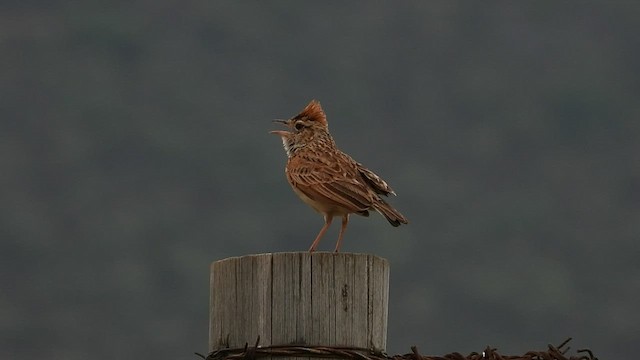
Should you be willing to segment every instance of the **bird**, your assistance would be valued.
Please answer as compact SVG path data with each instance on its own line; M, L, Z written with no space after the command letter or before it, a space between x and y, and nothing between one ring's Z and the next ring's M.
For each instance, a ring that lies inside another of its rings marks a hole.
M310 253L315 251L320 241L331 224L334 217L341 216L342 222L334 252L339 253L350 214L355 214L368 217L371 209L381 214L394 227L404 224L408 224L408 220L397 210L384 200L381 196L396 195L393 189L376 174L339 149L329 132L326 114L317 100L313 100L297 115L287 120L279 119L272 120L285 126L287 130L275 130L269 132L281 137L287 160L285 171L286 177L293 190L301 200L310 206L324 217L324 224L309 248Z

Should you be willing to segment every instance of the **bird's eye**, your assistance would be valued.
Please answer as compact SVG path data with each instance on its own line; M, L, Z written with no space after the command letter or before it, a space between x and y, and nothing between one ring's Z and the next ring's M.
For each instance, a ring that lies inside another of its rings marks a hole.
M300 129L304 128L304 124L303 124L299 122L294 125L294 126L296 130L302 130Z

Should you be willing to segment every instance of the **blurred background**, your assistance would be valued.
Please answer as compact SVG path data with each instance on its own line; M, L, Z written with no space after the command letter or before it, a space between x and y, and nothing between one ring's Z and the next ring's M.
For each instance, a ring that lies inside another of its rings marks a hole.
M388 354L408 353L413 344L424 354L467 353L495 345L502 354L519 354L573 337L573 348L589 347L602 359L633 358L640 352L640 141L640 4L632 2L467 2L447 1L365 2L158 1L4 2L0 14L0 359L195 359L193 352L207 352L209 263L226 257L268 252L305 251L324 222L295 196L284 178L285 155L271 119L292 117L312 99L321 100L338 146L387 180L399 195L390 201L410 219L410 225L393 229L381 216L353 217L342 250L377 254L391 261L391 281ZM339 230L334 223L319 249L332 250Z

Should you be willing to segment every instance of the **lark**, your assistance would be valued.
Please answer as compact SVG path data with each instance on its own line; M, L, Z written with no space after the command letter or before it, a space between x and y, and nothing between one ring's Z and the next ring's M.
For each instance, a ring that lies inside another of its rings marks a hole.
M350 213L368 217L370 210L375 210L385 217L393 227L409 223L403 215L384 200L381 196L396 195L389 185L377 175L338 149L328 129L327 118L319 102L313 99L299 114L287 120L273 120L284 125L289 129L269 132L281 136L284 149L288 158L285 170L286 177L293 190L304 202L323 215L325 223L309 248L309 252L314 252L325 233L330 226L334 217L338 216L342 217L342 224L334 252L339 252L344 234L348 224Z

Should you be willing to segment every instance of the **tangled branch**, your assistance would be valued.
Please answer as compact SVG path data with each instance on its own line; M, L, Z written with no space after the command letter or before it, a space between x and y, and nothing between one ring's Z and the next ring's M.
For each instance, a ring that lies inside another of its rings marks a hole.
M568 344L571 338L556 346L549 344L547 351L530 351L522 355L502 355L498 353L496 348L487 347L483 352L473 352L466 356L456 352L440 356L424 356L419 353L417 347L411 347L412 353L390 356L380 350L360 348L299 345L285 345L259 346L260 336L252 347L247 344L242 348L223 349L212 352L207 356L195 353L205 360L253 360L263 357L298 357L331 358L351 360L598 360L589 349L577 349L577 355L569 356L565 355L569 349Z

